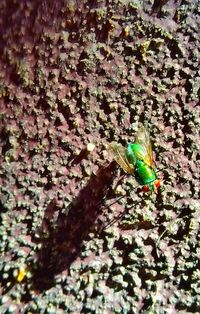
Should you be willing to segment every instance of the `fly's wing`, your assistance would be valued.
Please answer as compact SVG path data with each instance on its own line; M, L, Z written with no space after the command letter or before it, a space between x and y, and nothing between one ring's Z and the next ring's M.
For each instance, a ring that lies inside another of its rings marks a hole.
M108 152L109 150L112 154L114 159L121 167L125 172L130 174L133 173L134 169L134 166L131 164L129 162L126 156L126 147L125 149L122 145L115 142L113 142L108 145Z
M145 161L148 165L152 167L153 165L153 156L151 143L149 133L147 129L146 129L143 124L139 129L136 135L135 143L139 144L142 148L142 152L138 153L141 155L139 156L136 157L139 158Z

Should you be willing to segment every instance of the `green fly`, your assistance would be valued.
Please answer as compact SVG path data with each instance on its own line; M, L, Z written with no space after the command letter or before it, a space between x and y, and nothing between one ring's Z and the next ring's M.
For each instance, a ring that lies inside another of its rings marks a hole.
M135 142L129 144L127 148L124 147L120 144L113 142L109 144L109 150L112 154L114 159L121 167L126 173L134 175L135 178L138 183L143 186L143 190L146 192L148 191L152 191L156 192L160 185L160 180L157 178L155 169L153 163L153 156L151 143L149 133L147 129L142 125L138 130L136 134Z

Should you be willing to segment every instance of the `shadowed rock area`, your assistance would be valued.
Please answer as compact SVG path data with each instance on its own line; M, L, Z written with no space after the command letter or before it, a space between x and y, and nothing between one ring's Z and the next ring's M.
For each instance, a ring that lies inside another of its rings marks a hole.
M0 221L0 313L126 313L200 313L199 284L200 280L199 191L199 170L200 166L199 143L200 114L199 97L200 76L199 71L200 7L198 1L177 0L159 1L114 1L49 1L26 1L2 0L0 5ZM158 193L143 193L132 175L124 175L107 150L108 143L115 141L125 146L134 140L140 122L148 124L158 175L162 183Z

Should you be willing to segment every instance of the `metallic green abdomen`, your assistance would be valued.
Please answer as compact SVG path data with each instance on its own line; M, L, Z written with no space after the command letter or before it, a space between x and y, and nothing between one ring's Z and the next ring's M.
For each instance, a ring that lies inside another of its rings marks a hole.
M134 167L137 161L137 157L136 157L138 152L142 155L143 153L142 148L139 144L135 143L131 144L129 144L127 150L127 157L130 163L131 163Z
M143 149L140 144L135 143L133 144L129 144L127 150L127 158L129 162L133 165L135 169L134 173L135 177L139 184L143 185L147 185L156 180L156 175L154 169L147 164L146 162L141 159L138 158L138 156L142 156L144 153L143 154Z

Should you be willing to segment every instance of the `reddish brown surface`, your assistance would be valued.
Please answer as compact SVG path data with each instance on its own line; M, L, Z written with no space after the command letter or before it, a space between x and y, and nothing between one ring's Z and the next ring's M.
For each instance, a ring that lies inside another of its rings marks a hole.
M46 0L42 2L14 1L1 1L0 26L0 133L0 163L1 246L1 313L7 309L18 312L59 313L123 313L154 313L199 312L199 188L199 59L199 7L197 2L179 1L163 1L163 6L144 1L143 6L132 2L81 1L77 6L76 1L51 3ZM139 122L148 122L158 168L163 169L158 175L163 182L158 195L143 194L137 187L133 177L126 176L119 180L120 175L106 150L106 144L114 140L126 145L133 140ZM17 271L22 266L27 268L27 274L21 283L17 283ZM90 154L87 150L88 143L95 143L95 148ZM116 219L120 213L125 213L121 220ZM117 202L117 197L124 194L126 196Z

